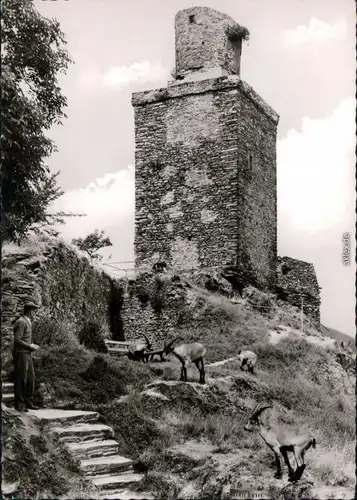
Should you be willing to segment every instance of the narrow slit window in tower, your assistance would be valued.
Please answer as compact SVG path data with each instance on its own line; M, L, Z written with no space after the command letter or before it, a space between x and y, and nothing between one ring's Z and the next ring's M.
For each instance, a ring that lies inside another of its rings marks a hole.
M189 23L192 24L196 22L195 19L195 15L190 15L189 18Z
M249 152L248 157L248 168L250 172L252 170L253 160L253 156L251 152Z

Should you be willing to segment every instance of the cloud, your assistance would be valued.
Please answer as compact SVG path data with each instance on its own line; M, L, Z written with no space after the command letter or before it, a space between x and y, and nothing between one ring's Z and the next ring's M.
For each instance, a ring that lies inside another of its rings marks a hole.
M284 234L284 227L288 224L290 229L307 235L338 226L345 220L347 225L351 222L351 209L354 197L355 103L354 97L342 101L330 116L320 119L303 118L301 132L291 129L285 138L277 142L278 182L278 221L281 226L279 234ZM67 192L56 202L54 209L87 213L87 218L69 220L67 225L75 225L83 231L100 225L113 226L119 221L133 216L135 205L135 183L134 166L130 165L126 168L96 179L83 189Z
M347 231L354 235L355 217L355 102L353 98L342 100L331 115L323 119L303 118L301 132L292 129L277 145L278 173L278 241L279 255L286 255L313 263L316 271L321 290L321 322L353 336L355 329L355 263L354 238L351 243L351 266L344 266L342 260L343 245L342 234Z
M308 26L302 25L297 26L294 30L285 30L283 33L283 39L288 43L292 45L297 45L309 42L316 42L320 43L332 40L342 40L346 38L347 32L347 28L345 20L338 21L331 25L315 18L312 18Z
M134 168L131 164L127 168L112 174L107 174L91 183L85 188L65 193L53 206L54 211L62 210L68 212L85 213L86 217L67 219L66 225L58 228L66 239L70 240L75 237L82 237L97 228L100 230L104 229L109 233L115 232L117 226L128 224L133 225L133 220L135 199L134 188ZM122 238L125 239L126 235L122 233Z
M124 87L136 82L145 83L153 81L164 80L166 81L168 77L168 73L160 63L155 63L153 64L148 61L144 61L139 63L135 63L130 66L116 66L109 69L103 76L103 84L109 87Z
M350 98L342 101L329 117L315 119L303 118L301 132L292 129L284 139L277 142L278 178L278 231L279 255L286 255L314 263L322 291L322 322L350 334L354 331L354 265L347 267L342 266L342 232L354 232L355 215L354 211L355 189L354 169L355 123L354 118L355 100ZM114 245L102 254L106 255L113 254L113 261L133 260L135 193L134 166L129 166L123 170L96 179L83 189L67 192L56 202L54 209L86 213L88 217L68 219L67 224L59 228L65 238L83 237L95 229L104 229ZM351 261L354 262L354 245L352 241Z
M278 170L278 197L279 211L284 221L289 221L289 225L297 231L303 231L307 234L317 232L338 224L349 217L353 195L354 171L355 124L355 101L352 97L342 101L329 118L311 120L307 117L302 118L302 131L290 130L285 139L278 141L277 148Z
M89 89L104 87L115 89L122 89L130 86L134 86L140 84L147 84L151 82L155 82L155 87L159 84L166 85L169 76L168 71L164 68L160 62L152 63L149 61L143 61L141 62L136 62L129 66L114 66L103 73L97 66L87 64L85 71L80 71L77 81L78 86L82 89Z

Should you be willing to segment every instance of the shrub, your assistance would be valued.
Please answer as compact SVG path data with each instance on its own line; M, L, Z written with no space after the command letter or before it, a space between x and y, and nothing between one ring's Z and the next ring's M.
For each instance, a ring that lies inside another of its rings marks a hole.
M72 345L78 345L78 339L75 333L74 325L68 321L56 321L52 319L41 318L33 322L33 342L37 344L41 347L51 346Z
M245 27L236 24L232 25L228 25L226 28L226 35L231 42L235 42L241 39L244 41L248 41L250 36L249 30Z
M252 305L252 307L257 309L262 314L266 314L275 309L276 308L275 303L276 299L274 294L268 293L263 292L251 286L247 286L242 292L242 298L247 299L248 303Z
M107 347L105 343L105 336L104 329L98 323L93 321L88 321L90 322L85 323L79 334L79 342L89 349L102 353L107 353L108 351Z
M97 405L107 405L128 392L133 385L141 388L153 378L149 365L138 363L133 363L126 359L116 359L96 354L79 345L75 348L68 346L61 346L51 347L46 350L39 352L39 358L36 364L36 379L38 383L44 382L50 392L51 404L56 405L60 402L64 402L67 409L72 409L73 405L79 409L91 409ZM102 362L98 362L99 358L103 358Z

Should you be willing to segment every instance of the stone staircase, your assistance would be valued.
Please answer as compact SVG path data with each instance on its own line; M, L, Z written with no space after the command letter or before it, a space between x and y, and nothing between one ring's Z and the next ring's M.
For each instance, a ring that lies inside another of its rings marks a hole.
M2 371L1 374L1 385L2 399L2 403L7 404L11 404L14 400L14 384L9 379L9 377L7 373Z
M28 412L45 426L48 432L55 440L64 445L75 459L79 460L80 469L94 485L98 488L102 499L127 500L131 499L136 500L153 498L150 493L135 491L135 487L142 481L144 475L133 472L133 460L120 456L118 443L113 439L114 433L112 428L99 422L99 414L95 412L52 410L42 409Z
M79 461L80 469L89 480L98 488L102 500L150 500L154 498L151 493L135 491L137 487L143 479L144 475L134 472L132 460L119 455L119 445L113 438L115 433L111 427L99 422L99 414L95 412L48 409L30 410L26 415L31 415L51 438L66 447L72 456ZM2 402L8 404L14 400L13 383L9 382L6 376L2 374Z

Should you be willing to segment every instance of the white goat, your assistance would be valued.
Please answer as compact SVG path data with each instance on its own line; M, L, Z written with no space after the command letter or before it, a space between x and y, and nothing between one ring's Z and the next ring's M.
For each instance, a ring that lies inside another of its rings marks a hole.
M258 418L264 410L273 407L268 403L261 403L256 406L244 429L248 431L256 430L268 446L274 453L276 461L277 471L274 477L278 479L282 479L282 473L279 456L281 454L288 468L289 477L289 481L297 481L301 478L306 466L304 463L304 453L311 447L316 448L316 441L310 431L294 426L289 426L285 425L274 427L268 425L264 425ZM288 452L293 452L297 466L296 472L291 467L288 456Z
M257 355L251 351L241 351L241 349L238 353L238 358L237 358L240 362L240 369L243 370L243 368L246 364L248 370L252 374L255 367L257 359Z
M140 361L147 362L147 356L144 355L151 350L151 344L149 340L145 334L143 334L144 337L146 341L146 343L133 343L128 346L128 355L129 359L133 359L135 361Z
M202 344L197 342L191 343L183 344L177 347L173 347L174 342L180 339L180 337L177 337L170 342L164 349L164 354L172 354L182 363L180 380L187 382L187 366L191 363L195 364L200 373L200 377L199 382L204 385L205 382L204 357L206 353L206 349Z

